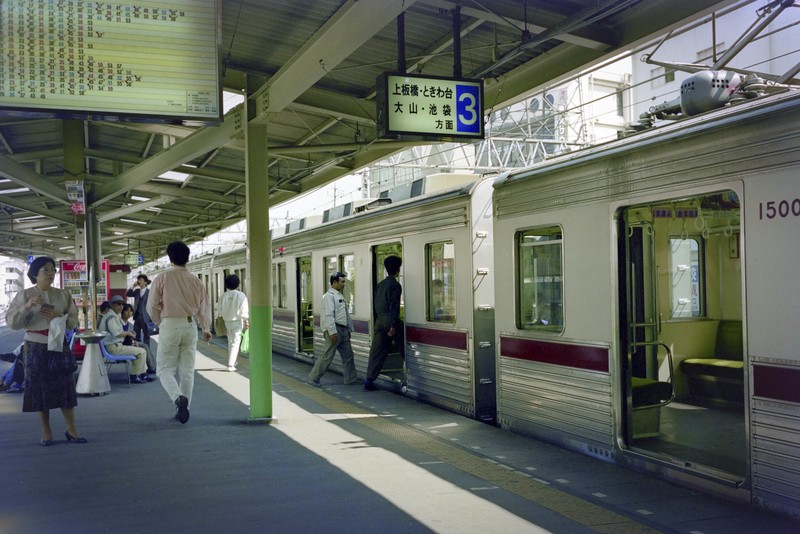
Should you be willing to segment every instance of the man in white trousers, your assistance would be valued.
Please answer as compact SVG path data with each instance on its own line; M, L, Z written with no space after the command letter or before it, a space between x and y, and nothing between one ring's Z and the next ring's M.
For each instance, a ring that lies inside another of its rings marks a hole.
M202 329L203 337L207 342L211 340L211 315L209 302L201 281L186 269L190 254L189 246L180 241L174 241L167 246L167 254L172 264L172 268L156 277L152 283L147 304L147 312L155 323L159 325L159 334L157 358L157 377L177 408L176 418L183 424L188 421L194 381L196 346L198 338L197 325ZM176 372L180 381L176 380Z
M224 282L226 290L220 300L218 306L221 316L224 320L227 334L229 355L228 362L228 371L235 373L243 331L249 327L249 306L247 298L243 292L238 290L240 279L235 273L226 276Z

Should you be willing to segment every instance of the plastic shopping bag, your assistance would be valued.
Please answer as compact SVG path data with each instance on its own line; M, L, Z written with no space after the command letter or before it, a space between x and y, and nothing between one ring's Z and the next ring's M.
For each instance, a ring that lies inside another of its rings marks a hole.
M243 332L242 337L240 348L240 352L245 353L249 353L249 328Z

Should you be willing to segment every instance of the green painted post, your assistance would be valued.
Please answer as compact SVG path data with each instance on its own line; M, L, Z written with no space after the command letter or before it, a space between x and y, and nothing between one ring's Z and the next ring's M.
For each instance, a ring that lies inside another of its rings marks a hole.
M247 267L249 276L250 332L250 414L248 420L252 422L270 422L273 416L272 395L272 354L271 333L272 319L271 296L271 241L269 235L269 188L267 150L267 124L247 121L247 103L242 111L246 138L246 160L247 230L248 239L247 254Z

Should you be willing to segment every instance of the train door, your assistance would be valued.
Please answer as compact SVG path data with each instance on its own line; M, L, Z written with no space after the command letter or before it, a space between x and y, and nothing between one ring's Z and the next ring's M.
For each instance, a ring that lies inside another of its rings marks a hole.
M394 348L388 356L381 371L382 375L388 376L404 384L406 383L405 352L405 326L397 333ZM372 247L372 291L373 295L378 283L387 276L384 266L384 260L388 257L393 255L402 258L402 244L398 242L377 245ZM404 308L404 296L401 298L400 317L405 325ZM401 286L405 287L403 279L405 270L401 267L398 277ZM370 313L374 327L375 314L373 308Z
M740 259L729 246L739 236L739 197L732 191L720 192L628 207L619 213L620 286L622 290L620 325L622 408L624 415L624 436L627 446L638 453L739 481L746 475L747 451L744 417L744 372L742 342L742 283Z
M297 282L298 338L298 344L300 351L309 354L313 354L314 350L314 325L313 288L312 265L311 256L305 256L297 259Z
M239 290L248 295L248 284L246 276L246 268L238 268L234 269L234 273L239 277L240 283Z

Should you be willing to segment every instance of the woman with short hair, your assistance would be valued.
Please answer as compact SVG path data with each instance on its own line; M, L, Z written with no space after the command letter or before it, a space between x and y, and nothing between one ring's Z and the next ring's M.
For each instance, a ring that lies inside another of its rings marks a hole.
M60 408L66 424L65 437L71 443L87 443L86 439L82 437L75 426L74 409L77 404L77 395L74 377L75 363L65 337L61 341L62 350L50 351L48 345L49 330L54 319L59 319L66 316L65 333L78 327L78 311L69 292L52 286L57 272L55 260L49 257L39 257L32 262L27 273L34 286L17 293L9 306L6 318L10 328L17 330L24 329L25 386L23 398L23 412L37 412L41 426L41 446L50 446L53 442L49 414L51 409Z

